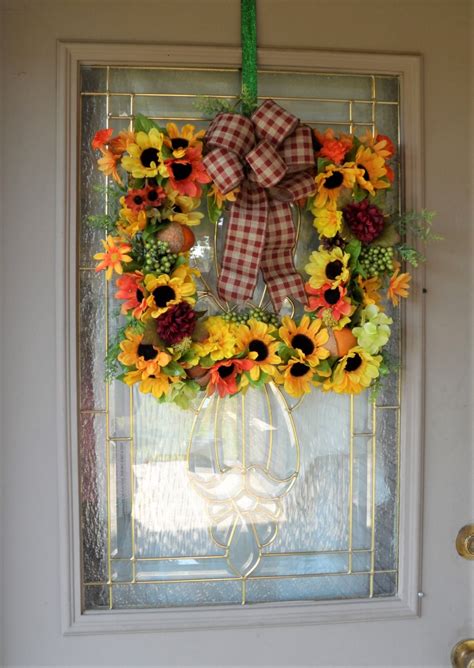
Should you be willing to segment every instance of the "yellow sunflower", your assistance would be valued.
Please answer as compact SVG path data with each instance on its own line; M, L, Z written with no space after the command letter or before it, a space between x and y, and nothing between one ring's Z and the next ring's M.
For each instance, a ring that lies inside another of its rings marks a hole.
M201 141L205 134L205 130L201 130L196 133L194 125L188 124L184 125L180 131L175 123L167 123L166 128L168 135L164 137L164 143L172 152L173 158L180 159L185 156L186 152L189 147L202 147L202 143Z
M368 387L374 379L379 376L379 368L382 358L380 355L372 356L361 348L357 346L352 348L339 362L335 368L332 377L323 383L323 389L333 391L337 393L358 394Z
M150 375L159 373L161 368L169 363L172 358L168 353L161 351L151 343L145 343L143 333L137 333L132 328L128 328L125 333L126 339L120 342L120 348L122 352L118 356L118 360L127 367L131 367L135 366L140 373L142 380Z
M177 222L183 225L194 226L199 225L205 214L195 210L200 206L200 199L201 198L178 194L180 193L167 185L166 189L169 202L173 205L173 211L170 216L170 220Z
M139 389L143 394L151 393L155 398L159 399L164 394L168 393L171 383L176 382L178 378L168 376L162 373L155 375L150 375L143 379L140 371L132 371L125 374L124 379L125 383L130 386L140 382Z
M163 176L167 176L168 172L161 159L161 150L163 142L163 135L157 128L152 128L148 133L142 132L136 133L136 143L130 143L127 147L127 151L130 155L122 157L122 165L134 178L155 177L159 173Z
M333 238L341 229L343 217L342 211L333 210L325 208L320 209L313 207L312 211L315 216L313 223L313 225L319 234L327 238Z
M359 186L373 195L376 189L380 189L389 188L391 185L387 177L387 171L384 158L379 155L370 149L360 146L355 157L355 163L357 168L356 173L356 179Z
M149 273L145 278L145 284L146 290L150 293L147 299L147 303L151 310L150 313L151 317L156 318L166 311L171 306L186 300L192 307L195 303L195 299L196 287L193 279L193 275L198 275L198 271L186 265L180 265L171 275L163 274L156 276Z
M333 164L326 166L325 171L320 173L315 177L316 191L316 196L314 202L315 208L325 208L335 209L337 206L337 202L343 188L352 189L355 183L356 176L358 171L353 163L347 163L341 166L333 165Z
M281 368L275 379L277 383L283 385L286 392L291 396L295 398L300 398L303 394L311 392L312 381L315 373L314 368L299 359L294 358L289 360L288 364Z
M131 238L135 236L139 231L143 231L147 223L147 218L144 210L135 212L125 206L125 197L120 198L120 202L123 206L119 213L119 219L117 222L117 228L119 232Z
M221 316L211 316L206 321L205 326L208 335L203 341L195 342L193 346L199 357L205 357L210 354L212 360L216 361L233 357L236 352L237 338L240 327L225 321Z
M301 360L313 367L318 365L320 361L329 357L329 351L323 346L327 342L329 337L327 329L321 329L322 322L318 319L311 320L308 315L304 315L298 326L289 316L285 316L282 321L283 326L278 330L281 338L287 346L296 350L300 353Z
M350 275L348 264L351 256L338 247L336 247L329 251L323 250L313 251L310 256L309 263L305 266L305 270L310 276L309 283L312 288L319 288L328 283L333 289L340 285L348 282Z
M273 377L277 371L275 365L282 363L280 357L276 354L279 344L270 333L275 330L270 326L253 318L248 321L247 325L242 325L239 329L237 337L237 349L238 353L248 351L248 358L254 361L254 365L250 370L250 376L252 380L257 381L260 377L261 371Z

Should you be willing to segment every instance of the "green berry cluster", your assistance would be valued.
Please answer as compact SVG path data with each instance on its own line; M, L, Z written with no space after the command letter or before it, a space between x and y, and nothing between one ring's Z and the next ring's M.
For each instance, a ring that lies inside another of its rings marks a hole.
M386 272L393 272L393 264L394 248L386 248L379 246L364 246L359 257L359 261L362 268L364 270L368 277L375 277Z
M239 312L230 312L223 314L223 318L228 322L239 324L247 324L248 320L252 318L278 328L280 323L277 315L258 307L252 307L252 308Z
M178 255L170 251L169 245L167 242L154 239L149 239L144 244L143 262L144 264L144 272L151 272L156 274L169 273L177 262Z

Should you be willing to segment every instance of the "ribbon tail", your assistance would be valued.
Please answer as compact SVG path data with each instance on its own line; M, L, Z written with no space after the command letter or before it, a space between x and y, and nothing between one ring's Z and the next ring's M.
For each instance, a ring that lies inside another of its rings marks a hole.
M294 263L293 255L296 238L291 206L288 202L281 202L270 200L269 205L266 241L262 255L261 266L264 279L275 311L279 311L286 297L293 298L305 304L307 300L305 292L303 279L296 270Z
M267 224L268 202L265 190L256 184L246 181L242 185L240 193L231 210L227 231L220 273L217 285L219 297L227 301L242 301L251 300L256 286L259 271L265 242Z

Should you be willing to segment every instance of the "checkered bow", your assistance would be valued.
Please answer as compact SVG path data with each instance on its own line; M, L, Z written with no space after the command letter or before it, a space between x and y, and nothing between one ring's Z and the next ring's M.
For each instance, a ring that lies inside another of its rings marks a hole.
M314 192L314 179L307 170L314 166L314 154L310 127L299 125L299 120L272 100L265 100L250 118L238 114L222 113L213 120L206 134L207 147L212 150L204 157L205 168L223 195L240 186L240 191L231 210L218 285L219 296L230 301L244 301L252 299L260 268L267 286L274 308L279 311L286 297L293 297L304 303L306 299L303 280L295 268L293 258L295 234L290 203L309 196Z

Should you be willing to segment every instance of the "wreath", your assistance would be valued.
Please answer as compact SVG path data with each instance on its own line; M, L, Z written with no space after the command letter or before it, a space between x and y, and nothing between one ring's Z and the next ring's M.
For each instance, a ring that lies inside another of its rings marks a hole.
M108 281L115 277L117 300L123 322L107 353L109 374L163 402L174 402L185 409L200 391L225 397L274 381L293 397L300 397L315 387L325 392L356 394L370 387L376 390L381 378L389 373L392 365L384 351L390 338L392 319L385 311L388 302L396 306L409 295L410 275L401 268L404 261L417 265L423 258L417 250L406 245L404 237L408 227L424 239L431 238L431 212L392 217L385 212L386 197L394 180L395 147L389 136L366 134L360 137L327 129L323 134L299 123L298 119L268 99L248 116L228 111L218 114L206 132L196 131L193 125L160 127L142 115L135 117L133 129L115 134L110 128L97 131L91 146L100 152L97 168L115 182L108 190L108 215L94 218L108 228L102 251L94 256ZM230 209L218 283L220 314L199 310L199 269L190 265L190 253L196 241L194 230L205 216L199 209L203 197L207 198L209 218L216 224L226 208ZM292 211L299 207L311 212L319 244L308 256L304 280L294 267L295 230ZM264 309L251 303L259 271L264 279L273 308ZM278 315L287 297L305 306L301 318Z

